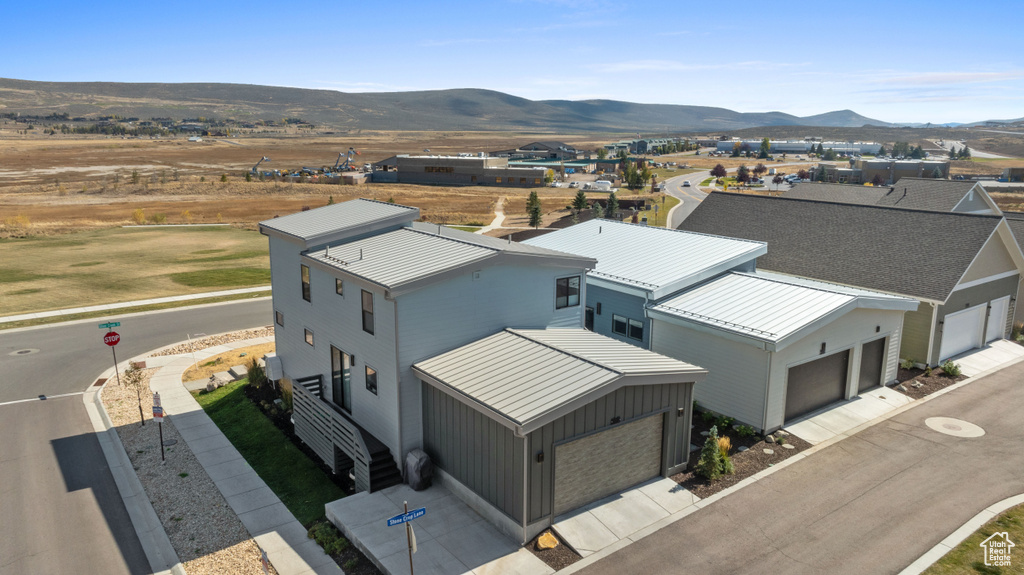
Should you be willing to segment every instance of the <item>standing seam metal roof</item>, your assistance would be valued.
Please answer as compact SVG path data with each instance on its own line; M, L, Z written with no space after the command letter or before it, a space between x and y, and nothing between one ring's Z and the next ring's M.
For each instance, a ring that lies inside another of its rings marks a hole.
M260 226L280 233L299 238L306 241L390 218L406 219L411 222L419 217L419 208L366 199L357 199L299 212L260 222Z

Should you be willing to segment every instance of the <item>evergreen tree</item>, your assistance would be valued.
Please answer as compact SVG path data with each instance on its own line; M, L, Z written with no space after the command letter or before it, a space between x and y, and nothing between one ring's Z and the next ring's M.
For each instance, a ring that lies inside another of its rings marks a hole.
M579 189L574 197L571 205L573 210L580 212L587 208L587 200L585 192L581 189Z
M884 146L885 145L881 145L877 153L876 152L876 157L886 156L886 150Z
M960 152L960 157L963 159L968 159L968 161L971 157L971 152L968 146L966 144Z
M764 137L761 142L758 155L758 159L764 159L769 157L770 153L770 141L768 137Z
M614 191L612 191L609 196L605 216L610 219L616 219L616 215L619 209L619 204L616 195Z
M943 175L942 170L938 167L937 167L933 170L932 174L932 178L937 179L942 179Z
M538 203L532 205L528 208L529 220L529 225L537 229L542 222L542 216L541 207L538 201Z
M608 154L607 149L603 148L605 147L601 147L596 150L597 158L601 160L602 160L606 159Z
M526 205L526 209L527 213L530 213L532 206L539 206L540 204L539 196L535 190L534 190L529 193Z
M949 159L954 160L958 158L957 152L955 146L951 146L948 153L949 157Z
M820 156L824 154L824 149L822 144L818 143L816 150L816 154Z
M703 446L695 470L697 474L710 481L716 480L721 474L723 465L717 430L717 426L712 426Z
M740 183L747 183L750 179L750 171L745 165L741 165L737 170L736 181Z

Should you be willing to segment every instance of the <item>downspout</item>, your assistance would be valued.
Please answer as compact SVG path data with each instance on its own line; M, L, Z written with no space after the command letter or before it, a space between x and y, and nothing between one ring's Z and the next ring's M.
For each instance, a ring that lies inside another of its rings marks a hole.
M766 349L765 350L768 356L767 361L767 365L765 385L765 395L762 425L762 433L767 432L767 421L771 383L771 375L772 353Z
M526 436L523 436L523 475L523 520L522 518L523 533L522 538L525 542L529 517L528 518L529 498L529 483L528 479L530 459L528 449L528 441Z
M398 427L398 451L397 455L399 464L399 470L404 480L406 479L404 465L404 455L403 431L404 425L402 405L401 376L399 354L399 340L398 303L396 299L392 299L389 292L385 292L385 301L389 300L392 302L394 311L395 347L396 391L397 395Z
M929 329L929 337L927 351L927 355L925 359L924 364L926 367L931 365L931 359L934 348L934 342L936 330L938 329L937 320L937 311L938 305L934 303L931 303L933 310L932 316Z

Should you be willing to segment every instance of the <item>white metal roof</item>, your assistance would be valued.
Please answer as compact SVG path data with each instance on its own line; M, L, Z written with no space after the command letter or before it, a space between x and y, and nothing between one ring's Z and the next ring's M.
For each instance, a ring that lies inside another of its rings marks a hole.
M581 329L525 330L507 329L496 334L415 364L412 370L424 381L455 396L523 435L625 385L643 385L701 381L707 372L701 368Z
M775 274L734 272L723 275L684 293L649 307L652 317L673 318L727 332L767 344L764 349L778 350L807 333L856 308L885 309L907 311L916 310L918 301L907 298Z
M599 285L621 290L622 286L649 293L652 299L663 297L757 258L767 252L767 245L762 242L618 222L600 219L595 219L527 240L523 243L597 258L597 267L588 273L588 279Z
M361 228L374 225L399 225L419 218L419 208L365 199L356 199L288 215L260 222L261 231L269 230L302 240L308 244L343 238L347 231L363 232Z

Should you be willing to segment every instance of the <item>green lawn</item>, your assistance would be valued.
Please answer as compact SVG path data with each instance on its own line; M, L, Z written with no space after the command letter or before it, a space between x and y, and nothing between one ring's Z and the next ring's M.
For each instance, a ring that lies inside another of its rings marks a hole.
M655 215L653 209L647 212L645 212L649 218L648 225L654 227L665 227L667 220L667 216L671 209L681 202L676 198L666 194L664 203L659 203L659 212Z
M983 526L925 571L923 575L943 575L966 574L1001 575L1024 574L1024 552L1021 547L1024 543L1024 504L1007 510ZM1011 566L1007 567L985 566L984 561L984 553L980 543L996 532L1007 532L1009 540L1017 545L1011 552Z
M251 466L304 526L323 517L325 504L344 497L344 492L311 460L302 452L253 405L244 394L243 386L248 384L245 379L207 393L195 393L196 399L206 412Z
M254 287L269 284L269 263L267 239L257 232L225 227L113 228L61 235L0 240L0 316L129 301L204 292L214 288Z

